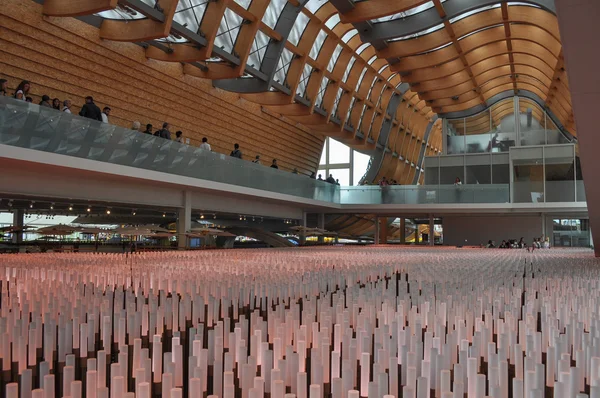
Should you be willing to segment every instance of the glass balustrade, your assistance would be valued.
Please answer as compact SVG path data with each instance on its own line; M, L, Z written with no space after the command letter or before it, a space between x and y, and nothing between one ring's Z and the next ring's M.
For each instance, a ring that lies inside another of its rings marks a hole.
M409 205L438 204L510 203L510 184L487 184L400 186L379 187L375 186L340 187L282 170L273 169L246 161L135 131L61 112L5 97L0 97L0 144L30 149L176 175L194 178L339 204L405 204ZM585 192L578 187L576 200L585 201Z

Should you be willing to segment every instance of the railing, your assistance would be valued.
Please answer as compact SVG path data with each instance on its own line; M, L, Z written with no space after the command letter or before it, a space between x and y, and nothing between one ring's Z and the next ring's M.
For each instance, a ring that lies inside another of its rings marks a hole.
M395 204L463 204L486 203L510 203L510 184L476 185L392 186L386 187L373 186L341 187L292 173L263 166L239 159L131 130L5 97L0 97L0 144L8 145L109 163L229 184L344 205ZM584 192L578 188L577 199L584 199Z
M494 184L492 185L463 185L409 186L390 186L382 188L375 186L342 187L340 193L341 204L463 204L486 203L508 203L510 199L508 184Z
M133 167L240 186L323 201L339 203L339 187L325 182L259 165L228 156L116 126L5 97L0 97L0 144L8 145Z

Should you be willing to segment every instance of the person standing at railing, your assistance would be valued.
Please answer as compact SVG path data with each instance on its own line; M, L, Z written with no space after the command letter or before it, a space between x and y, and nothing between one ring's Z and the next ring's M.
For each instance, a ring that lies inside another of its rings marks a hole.
M30 82L26 80L23 80L18 86L15 92L14 97L16 99L26 101L28 93L29 93L31 86Z
M57 110L60 111L61 111L61 103L60 99L56 98L54 98L52 102L52 107Z
M212 150L210 144L209 145L207 137L203 137L202 140L202 145L201 143L200 148L204 150L210 151Z
M72 104L71 100L67 99L63 101L63 105L62 112L64 112L70 114L72 113L70 109L70 108Z
M171 136L170 129L169 131L170 126L168 122L164 122L162 128L154 133L154 135L168 140L171 140Z
M176 133L176 137L175 141L179 143L182 143L183 145L184 141L182 135L182 131L177 131Z
M273 159L272 163L270 167L275 169L279 169L278 165L277 164L277 159Z
M145 134L151 135L153 134L152 131L153 127L152 124L147 124L146 126L146 130L142 132Z
M242 159L242 152L239 148L239 144L237 143L234 144L234 149L230 154L230 156L240 159Z
M309 177L310 179L314 179L315 181L316 177L316 173L315 172L311 172L310 176Z
M6 96L7 94L8 85L8 81L5 79L0 79L0 96Z
M43 94L42 99L39 104L39 105L43 107L47 107L52 108L52 104L50 102L50 98L48 95L44 95Z
M80 110L79 115L88 118L95 120L102 121L102 118L100 109L94 102L93 97L89 96L85 100L86 102Z
M101 116L103 124L104 123L109 123L109 117L111 110L111 108L107 106L108 107L104 107Z
M253 163L261 165L262 164L260 159L260 155L256 155L254 161L253 159Z
M132 125L132 130L136 132L139 132L140 126L141 128L141 123L138 121L134 121Z

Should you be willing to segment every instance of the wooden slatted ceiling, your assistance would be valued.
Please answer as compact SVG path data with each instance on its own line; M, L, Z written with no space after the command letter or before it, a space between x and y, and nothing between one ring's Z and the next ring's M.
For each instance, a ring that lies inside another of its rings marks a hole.
M286 42L286 49L295 54L286 77L292 93L295 93L306 64L314 69L307 83L306 96L312 104L308 107L294 103L293 97L282 93L268 93L241 95L246 99L268 108L272 113L302 124L312 131L331 136L356 148L373 148L375 144L367 142L367 136L376 140L384 120L388 118L387 106L394 92L400 94L396 88L401 82L399 74L389 69L378 71L385 61L379 60L370 65L366 62L376 53L372 47L368 48L359 55L355 52L362 44L357 34L345 44L340 38L354 28L348 23L339 23L331 30L325 25L326 21L337 14L337 10L328 2L313 14L302 8L302 13L308 17L309 21L297 45ZM186 44L170 44L168 53L151 46L146 51L146 57L165 62L202 62L210 58L219 24L226 10L230 10L241 16L247 23L243 24L234 51L240 58L240 64L234 68L223 62L205 63L206 68L202 70L186 64L182 69L185 75L211 79L233 78L241 76L252 47L252 38L260 31L275 40L281 40L279 34L264 24L262 19L269 2L268 0L254 0L247 11L232 0L222 0L208 3L200 28L209 45L199 48ZM127 37L117 38L119 24L126 21L104 21L100 31L102 37L114 40L141 41L157 37L157 21L146 22L137 21L127 21ZM338 90L343 89L337 114L342 121L341 125L331 123L328 118L314 112L317 95L325 78L329 80L321 106L329 116L334 105ZM423 125L435 115L425 101L410 99ZM322 30L328 35L317 58L313 59L308 56L317 36ZM65 0L46 0L45 10L54 4L67 16L69 11L64 9ZM332 72L326 69L338 45L343 48ZM169 0L165 5L165 15L169 20L177 1ZM351 68L347 81L341 80L352 57L357 59ZM346 131L342 127L347 121L357 128L354 133ZM170 20L159 26L167 33ZM366 72L362 81L358 84L365 67ZM80 5L77 15L83 15ZM86 2L92 10L94 3ZM423 134L422 129L414 134ZM363 138L356 136L361 131ZM394 125L401 124L395 119ZM404 150L412 154L416 151ZM289 0L293 5L298 2ZM59 11L52 15L60 15Z
M462 111L484 103L488 99L501 92L512 89L516 93L521 89L532 91L541 97L564 125L574 132L570 94L566 78L558 25L556 17L547 11L533 7L509 4L502 2L500 7L486 10L463 18L451 24L445 19L444 28L413 39L391 42L377 54L382 58L400 58L400 62L391 66L391 70L407 74L402 78L410 84L436 113L446 113ZM438 0L433 1L441 18L445 17L444 5ZM374 1L367 0L361 7L368 7ZM413 1L414 6L420 5L418 1Z

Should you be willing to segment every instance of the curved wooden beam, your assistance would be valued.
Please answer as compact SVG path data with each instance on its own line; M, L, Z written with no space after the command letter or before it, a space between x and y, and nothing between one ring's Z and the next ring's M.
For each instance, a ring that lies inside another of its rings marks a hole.
M100 27L100 38L107 40L127 42L140 42L163 38L169 36L176 8L179 0L161 0L161 5L164 15L164 22L158 21L148 18L128 21L104 20Z
M406 11L413 8L428 2L428 0L396 0L392 1L386 0L368 0L370 1L357 2L353 3L353 9L346 13L340 15L341 21L345 23L354 23L367 21Z
M45 15L59 17L74 17L95 14L104 11L115 9L118 2L117 0L45 0L43 4L43 14Z

